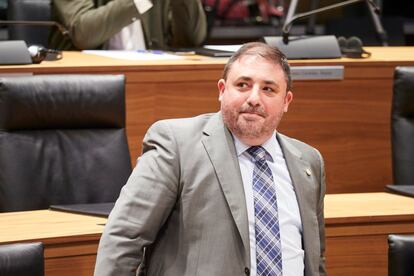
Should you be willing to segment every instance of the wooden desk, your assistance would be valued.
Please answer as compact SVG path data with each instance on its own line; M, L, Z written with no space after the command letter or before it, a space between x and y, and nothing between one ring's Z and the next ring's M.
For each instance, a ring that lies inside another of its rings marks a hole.
M90 216L47 210L41 210L39 211L0 213L0 243L24 242L29 241L43 241L45 248L45 276L92 276L95 264L96 254L99 241L106 219L98 217Z
M327 195L325 199L325 222L327 250L326 248L327 268L329 275L341 276L358 275L364 275L387 276L388 259L387 258L388 248L387 237L389 233L400 234L414 234L414 198L406 197L385 193L362 193L360 194L338 194Z
M318 148L322 153L326 161L327 193L365 192L383 191L385 185L392 183L390 147L390 108L394 67L402 65L414 65L414 47L366 47L373 55L368 59L352 59L312 60L290 61L293 66L344 65L345 75L343 80L294 81L294 100L289 112L284 119L280 127L281 132L302 140ZM0 66L0 73L32 73L36 74L61 73L81 73L126 74L127 122L127 132L131 154L133 161L139 155L143 136L150 124L159 119L192 116L207 112L214 112L219 109L218 96L216 85L227 58L214 59L205 57L196 57L191 60L142 62L119 60L73 52L65 52L62 60L35 65L19 66Z
M366 275L387 276L387 235L391 233L414 234L414 198L405 197L384 193L362 193L360 194L347 194L327 195L325 202L326 232L327 249L326 253L328 274L332 276L353 275ZM0 213L0 243L7 243L29 241L41 241L45 243L45 262L46 276L87 276L92 275L98 242L106 219L97 217L80 215L47 210L26 212L8 213Z

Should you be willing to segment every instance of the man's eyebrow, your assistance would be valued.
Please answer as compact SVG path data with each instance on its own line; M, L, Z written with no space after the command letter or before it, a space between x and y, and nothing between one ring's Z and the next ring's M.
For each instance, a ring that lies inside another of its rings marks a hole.
M241 76L236 79L238 81L239 80L250 81L253 79L251 77L245 76Z
M279 87L279 84L276 82L272 80L265 80L264 83L268 85L273 85Z
M280 85L276 82L272 80L267 80L263 81L265 83L263 84L275 86L278 90L280 87ZM253 78L248 76L241 76L237 78L236 81L241 81L239 80L246 81L252 81Z

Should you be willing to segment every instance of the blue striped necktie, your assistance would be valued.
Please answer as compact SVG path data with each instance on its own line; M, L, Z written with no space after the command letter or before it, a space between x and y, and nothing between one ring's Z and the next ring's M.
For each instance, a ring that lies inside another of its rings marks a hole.
M267 153L265 149L260 146L254 146L246 150L252 158L254 163L253 178L253 189L255 216L256 253L257 276L265 276L282 275L282 258L280 234L277 203L275 187L271 170L266 161L271 160L271 156Z

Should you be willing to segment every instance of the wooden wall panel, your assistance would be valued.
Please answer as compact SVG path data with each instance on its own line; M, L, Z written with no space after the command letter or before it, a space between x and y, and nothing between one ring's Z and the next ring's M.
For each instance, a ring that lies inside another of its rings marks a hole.
M327 177L327 193L382 191L385 185L391 183L390 131L390 116L391 84L390 80L343 80L341 81L296 81L294 88L294 98L289 111L283 120L279 130L283 133L304 141L318 148L325 157ZM130 149L133 160L140 154L143 135L149 126L157 120L169 118L189 117L208 112L214 112L219 109L218 94L216 86L217 79L197 82L191 81L185 82L179 81L162 81L155 83L128 82L127 89L127 125Z
M321 66L340 65L344 66L344 80L294 81L294 99L289 112L280 125L280 131L311 144L320 150L325 159L327 178L327 193L347 193L383 191L386 184L392 183L390 135L390 114L393 74L395 66L414 66L414 49L410 47L371 47L372 56L367 59L291 60L291 66ZM46 74L54 73L85 74L126 74L127 133L133 166L141 150L141 142L148 127L157 120L169 118L188 117L219 110L219 106L216 83L221 76L226 59L215 59L203 57L193 57L188 60L147 62L118 60L73 52L64 52L64 59L54 62L43 62L39 65L17 66L1 66L0 73L23 73Z
M153 122L163 119L189 117L195 116L204 113L219 111L218 93L215 83L211 81L206 82L200 81L198 82L184 84L180 82L136 83L127 83L127 131L131 156L134 166L136 158L140 155L142 148L142 141L145 133Z
M366 275L387 276L387 255L383 252L387 252L388 248L386 235L368 236L342 237L327 238L327 255L326 264L328 275L333 276Z
M389 81L366 80L362 82L355 80L344 80L339 82L332 81L322 82L297 82L294 89L294 100L280 127L282 132L311 144L320 150L325 159L327 179L327 193L334 193L383 191L385 184L391 183L390 115L391 85Z
M45 276L89 276L93 275L95 265L96 257L96 253L89 255L79 255L77 256L46 259L45 262Z

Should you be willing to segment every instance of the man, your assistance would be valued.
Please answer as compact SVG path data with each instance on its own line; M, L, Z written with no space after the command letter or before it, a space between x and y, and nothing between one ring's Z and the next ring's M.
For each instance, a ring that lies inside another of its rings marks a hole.
M143 153L126 185L124 186L106 225L99 247L95 271L95 276L114 275L134 275L138 266L142 265L145 249L145 265L148 275L283 275L325 275L323 201L325 189L324 168L322 158L318 151L308 145L275 132L284 112L287 112L292 99L290 71L286 58L279 50L262 43L247 43L230 59L218 84L221 112L191 118L159 121L151 127L144 138Z
M205 14L200 0L90 0L53 0L53 8L54 20L64 25L69 30L69 37L64 37L56 28L51 36L49 47L59 49L76 49L80 50L97 48L133 50L142 49L166 49L170 47L190 47L202 44L207 35L207 23Z

